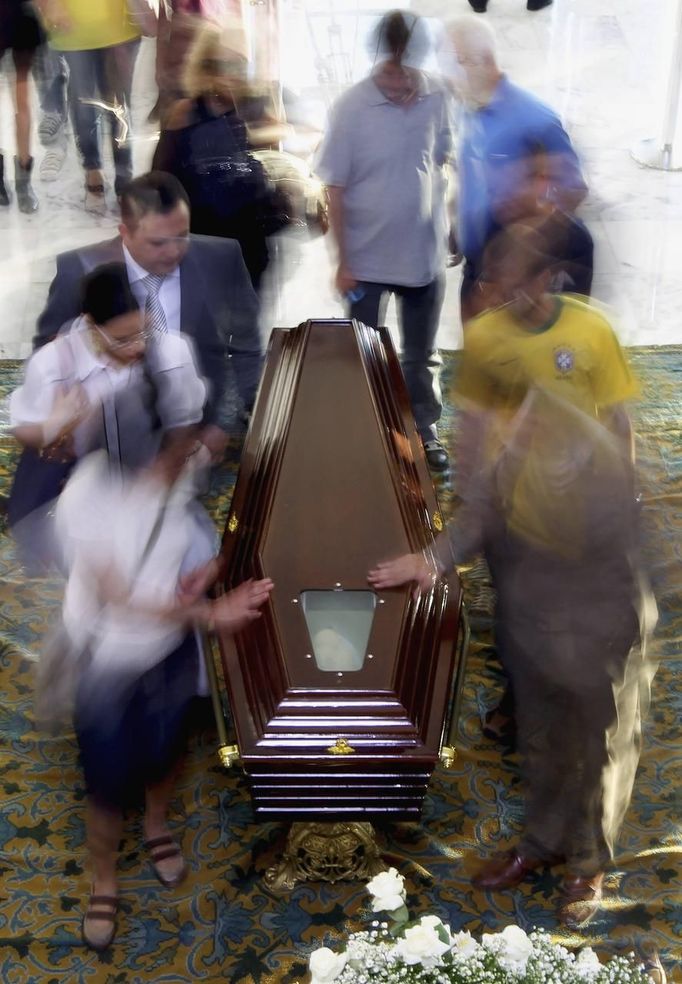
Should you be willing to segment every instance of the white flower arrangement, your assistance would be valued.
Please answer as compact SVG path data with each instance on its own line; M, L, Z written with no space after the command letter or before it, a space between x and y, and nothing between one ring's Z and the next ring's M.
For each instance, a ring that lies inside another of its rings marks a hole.
M483 935L480 944L467 931L454 934L437 916L427 915L410 923L405 904L405 880L393 867L371 880L367 887L372 897L371 906L373 912L387 911L392 913L392 927L386 922L373 921L370 930L351 934L342 953L337 953L326 947L313 951L309 961L310 984L550 984L646 984L649 980L642 967L629 958L615 957L603 965L591 948L584 949L576 956L560 945L553 943L546 933L537 931L527 934L518 926L509 926L499 933Z

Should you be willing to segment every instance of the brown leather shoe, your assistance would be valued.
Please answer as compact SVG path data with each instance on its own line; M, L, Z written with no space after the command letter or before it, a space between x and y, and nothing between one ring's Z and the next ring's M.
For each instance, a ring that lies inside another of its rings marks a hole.
M517 850L512 849L502 855L494 858L484 864L480 870L472 879L472 883L476 888L495 891L513 887L521 883L529 872L542 866L543 862L536 859L526 858L520 855Z
M598 911L602 897L603 871L591 876L570 876L565 879L564 884L563 898L558 913L560 921L567 927L575 929L584 927Z

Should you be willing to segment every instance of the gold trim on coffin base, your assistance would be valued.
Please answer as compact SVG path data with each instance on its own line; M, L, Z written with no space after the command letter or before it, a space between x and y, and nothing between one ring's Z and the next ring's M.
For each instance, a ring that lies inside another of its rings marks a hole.
M338 881L366 881L388 868L380 854L372 824L368 822L322 822L293 822L288 835L286 845L281 861L267 870L264 877L266 887L272 892L283 893L291 891L298 883L306 881L322 881L334 883Z

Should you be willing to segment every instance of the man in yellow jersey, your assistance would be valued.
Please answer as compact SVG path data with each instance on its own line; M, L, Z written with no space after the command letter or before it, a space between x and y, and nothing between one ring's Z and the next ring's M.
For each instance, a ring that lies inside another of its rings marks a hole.
M485 270L500 303L467 325L462 364L455 388L463 413L457 467L463 504L453 522L436 543L436 564L442 573L485 549L498 593L497 639L503 664L513 686L526 799L524 832L518 845L486 864L473 881L484 890L501 890L519 884L532 870L547 864L565 863L564 893L558 911L563 923L583 926L599 907L603 874L630 798L639 753L642 591L633 559L637 546L631 432L624 402L638 390L609 322L599 311L577 300L547 291L553 273L546 235L527 227L511 226L487 252ZM376 589L412 581L424 590L431 587L434 569L420 553L379 564L368 576Z

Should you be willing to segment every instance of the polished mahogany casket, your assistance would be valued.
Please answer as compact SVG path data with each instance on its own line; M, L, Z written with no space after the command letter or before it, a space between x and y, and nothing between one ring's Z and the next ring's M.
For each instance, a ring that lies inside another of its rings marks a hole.
M223 667L242 763L249 778L256 815L280 819L418 819L445 730L450 706L460 618L461 590L457 577L436 579L432 589L415 598L410 587L374 592L367 583L367 571L381 560L417 550L428 554L443 524L390 334L349 320L311 320L293 329L277 329L272 333L263 379L242 454L241 465L223 542L228 589L248 578L272 577L275 587L261 618L237 635L220 637Z

